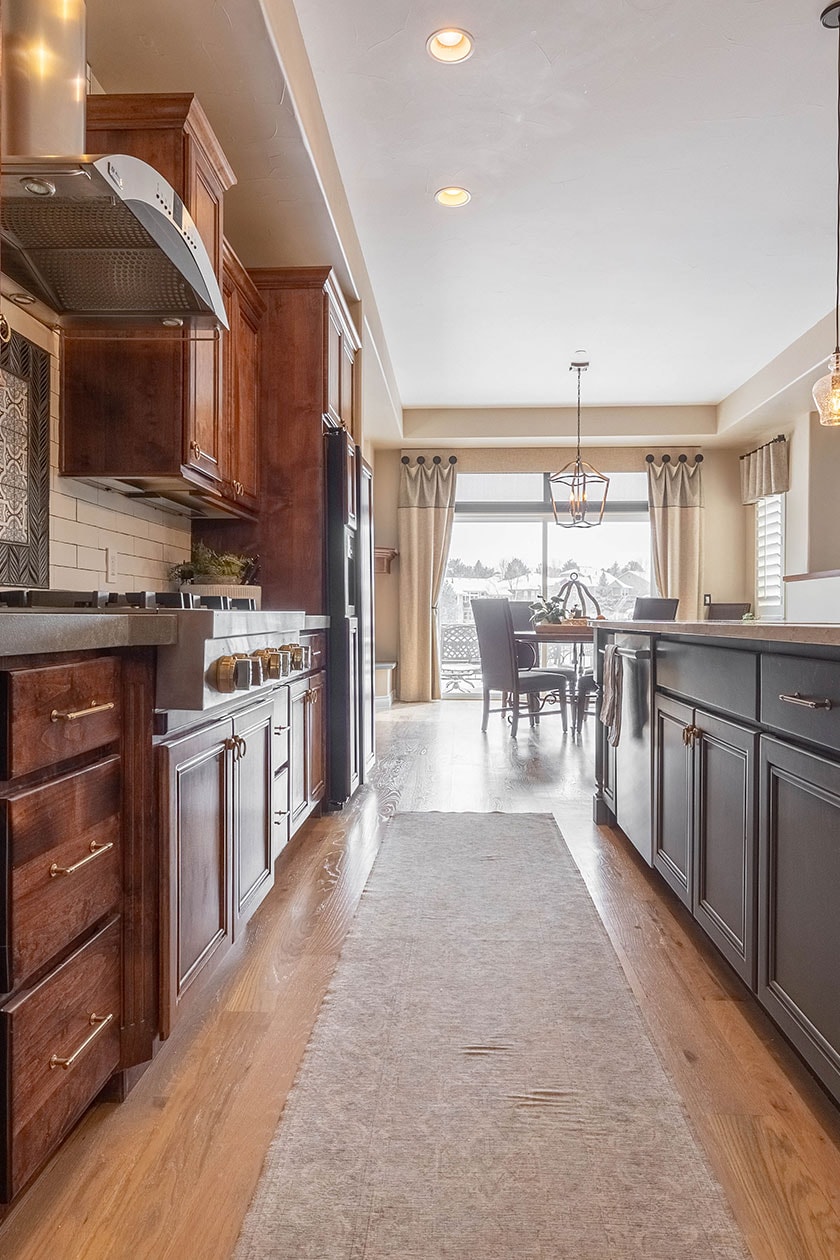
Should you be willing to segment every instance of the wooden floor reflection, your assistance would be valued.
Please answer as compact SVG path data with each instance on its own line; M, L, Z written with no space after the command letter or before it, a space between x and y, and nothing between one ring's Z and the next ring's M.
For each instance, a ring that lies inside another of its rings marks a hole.
M315 820L282 857L277 885L251 924L244 952L232 961L213 999L178 1029L124 1104L94 1107L0 1231L0 1256L22 1260L227 1260L371 866L394 810L555 811L648 1023L652 1039L672 1075L757 1260L836 1260L840 1253L840 1123L835 1109L661 882L646 869L621 834L591 824L593 718L588 718L581 738L563 734L559 719L549 717L512 740L499 716L481 736L479 705L459 700L430 705L397 706L379 717L379 758L373 784L362 789L345 813Z

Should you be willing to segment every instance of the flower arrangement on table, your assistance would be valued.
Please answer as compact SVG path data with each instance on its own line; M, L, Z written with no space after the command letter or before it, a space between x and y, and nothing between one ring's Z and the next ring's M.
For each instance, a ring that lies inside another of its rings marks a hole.
M535 625L566 627L578 625L588 625L592 619L603 620L599 603L587 586L581 581L577 572L573 570L555 595L538 599L530 604L533 614L532 620ZM577 596L578 602L569 606L573 594ZM593 613L589 614L586 609L588 604L592 605Z

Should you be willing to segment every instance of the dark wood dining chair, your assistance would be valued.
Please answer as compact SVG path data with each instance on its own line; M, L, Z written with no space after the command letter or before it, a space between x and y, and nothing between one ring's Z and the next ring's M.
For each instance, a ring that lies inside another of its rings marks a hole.
M675 621L679 603L679 599L652 597L636 597L632 616L632 620L651 621Z
M508 707L504 702L505 694L510 696L511 737L517 734L522 698L526 701L530 724L537 725L545 700L556 703L563 720L563 729L567 730L566 678L560 673L532 668L522 669L518 667L512 617L508 600L500 599L473 599L471 605L477 634L482 675L483 695L482 731L486 731L489 714L493 712L506 712ZM500 709L490 709L490 691L502 692L503 703Z
M743 616L751 611L751 603L747 602L739 603L710 603L707 607L707 621L740 621Z

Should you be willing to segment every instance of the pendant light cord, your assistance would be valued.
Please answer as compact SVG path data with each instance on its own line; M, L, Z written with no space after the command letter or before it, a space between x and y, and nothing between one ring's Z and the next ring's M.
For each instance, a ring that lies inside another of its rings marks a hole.
M836 229L836 276L835 299L835 354L840 353L840 24L838 30L838 77L837 124L837 206Z
M580 464L581 419L581 368L577 366L577 453L577 463ZM838 181L838 304L840 304L840 175ZM838 161L840 164L840 144L838 150ZM840 99L837 107L840 115ZM840 332L837 337L840 338Z

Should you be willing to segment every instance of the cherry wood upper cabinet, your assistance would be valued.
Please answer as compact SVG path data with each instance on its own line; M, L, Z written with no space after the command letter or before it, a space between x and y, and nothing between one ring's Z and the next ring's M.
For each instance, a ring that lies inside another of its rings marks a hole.
M223 338L206 331L190 337L162 330L157 335L149 330L115 330L105 337L89 336L84 330L68 331L63 339L61 470L65 475L131 484L145 490L220 515L248 509L250 499L232 493L233 482L249 479L226 476L228 418L223 400ZM126 153L146 161L171 183L193 218L221 282L223 275L223 198L236 180L198 101L192 94L122 94L89 96L87 114L87 149L95 153Z
M265 303L236 255L225 240L223 252L222 291L230 327L222 336L223 350L223 427L226 440L223 466L226 494L253 509L258 507L259 480L259 457L258 436L260 324L265 310Z

